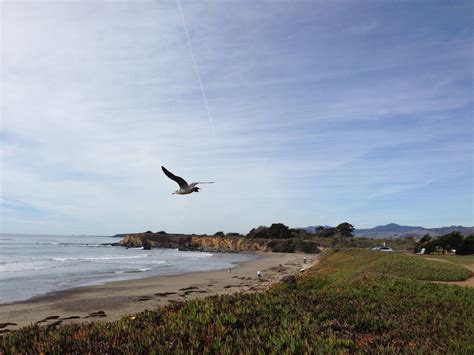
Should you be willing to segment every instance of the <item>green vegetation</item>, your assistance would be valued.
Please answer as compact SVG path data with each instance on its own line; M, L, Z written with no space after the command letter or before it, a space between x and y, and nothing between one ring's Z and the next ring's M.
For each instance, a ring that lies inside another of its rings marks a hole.
M285 225L281 223L273 223L270 227L260 226L249 231L246 237L254 239L287 239L293 237L290 228Z
M424 235L420 241L415 244L414 252L416 253L422 251L420 250L425 249L424 253L429 254L433 253L440 252L444 254L451 250L456 250L456 255L470 255L474 254L474 233L466 237L457 231L454 231L447 234L440 236L436 238L432 238L429 234Z
M316 229L316 233L315 233L318 237L327 238L339 237L340 238L349 238L354 236L353 233L355 229L353 225L347 222L344 222L335 227L325 227L321 226Z
M474 255L466 255L462 256L456 255L424 255L424 258L439 260L449 261L450 262L463 265L474 266Z
M471 271L462 266L448 262L449 263L441 263L437 261L431 261L415 256L409 256L392 254L376 261L367 269L375 273L384 274L419 280L438 281L460 281L465 280L472 275Z
M33 326L0 337L0 352L53 353L120 353L124 352L145 353L152 351L158 353L351 353L369 352L440 353L472 354L474 350L474 290L466 287L434 283L420 280L458 280L472 274L458 264L426 260L422 257L363 250L327 251L318 266L307 270L295 280L278 284L265 293L215 297L172 304L160 310L143 312L134 319L126 318L115 322L65 326L54 330Z
M324 237L319 237L317 235L311 238L317 242L319 246L323 247L336 248L363 248L367 249L371 247L383 245L385 243L389 246L395 250L412 251L415 244L415 240L411 237L398 238L390 239L378 239L362 237L344 238L330 237L332 238Z
M292 252L299 251L312 252L317 245L326 248L367 248L381 245L385 242L394 249L399 250L413 250L415 245L415 240L411 237L388 239L378 239L353 236L354 227L349 222L344 222L335 227L320 227L316 229L315 233L311 233L303 229L292 229L281 223L274 223L270 227L260 226L249 231L245 238L258 241L271 240L270 249L275 252Z

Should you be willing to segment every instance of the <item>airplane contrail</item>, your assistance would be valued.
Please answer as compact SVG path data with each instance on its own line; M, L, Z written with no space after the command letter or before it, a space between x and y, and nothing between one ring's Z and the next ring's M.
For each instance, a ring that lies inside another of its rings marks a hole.
M177 0L178 6L180 13L185 33L190 54L195 71L199 84L201 90L205 105L209 121L213 131L214 136L215 134L215 128L212 116L209 107L207 98L202 82L200 74L195 58L190 39L187 26L181 4L181 0Z

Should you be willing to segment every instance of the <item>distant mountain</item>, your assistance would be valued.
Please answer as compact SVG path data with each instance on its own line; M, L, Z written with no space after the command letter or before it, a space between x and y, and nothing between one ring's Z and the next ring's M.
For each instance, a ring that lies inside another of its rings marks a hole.
M420 226L405 226L394 223L392 223L385 225L377 226L373 228L365 229L355 229L354 235L358 237L379 238L419 237L428 234L435 236L446 234L456 230L457 231L464 235L468 235L474 233L474 227L454 226L435 228L427 228ZM313 233L318 226L310 226L303 229Z
M356 229L357 232L363 234L385 233L398 233L396 234L404 233L415 230L425 229L424 227L418 226L405 226L399 225L395 223L390 223L390 224L378 226L368 229Z
M449 233L453 231L458 231L464 235L468 235L474 232L474 227L454 226L435 228L427 228L420 226L405 226L394 223L391 223L386 225L378 226L368 229L356 229L353 234L357 236L371 237L375 238L380 237L384 238L403 237L419 237L428 234L433 236L437 236Z

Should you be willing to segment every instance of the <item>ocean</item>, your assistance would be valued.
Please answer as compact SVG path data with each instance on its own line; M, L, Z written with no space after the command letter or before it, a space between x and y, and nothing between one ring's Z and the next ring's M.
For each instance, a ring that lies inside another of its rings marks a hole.
M6 303L23 300L55 291L63 290L81 286L102 284L111 281L140 278L159 275L186 273L192 271L202 271L224 269L235 266L237 262L252 260L258 257L254 255L232 253L213 253L189 251L179 251L175 249L158 249L144 250L140 248L126 248L117 246L103 245L120 241L118 238L99 236L72 236L38 235L0 234L0 303Z

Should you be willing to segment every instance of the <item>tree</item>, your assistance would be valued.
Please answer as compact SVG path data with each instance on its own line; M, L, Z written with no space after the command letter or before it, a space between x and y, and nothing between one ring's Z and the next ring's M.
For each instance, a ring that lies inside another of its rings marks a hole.
M474 254L474 234L472 234L467 237L466 237L458 248L456 248L456 254L459 255L470 255Z
M225 236L230 237L241 236L241 234L236 232L230 232L225 234L227 235Z
M437 243L442 249L444 254L448 251L452 249L457 249L462 243L464 239L463 235L457 231L454 231L447 234L443 235L438 238Z
M425 253L427 245L432 239L431 235L427 234L425 234L415 245L414 249L414 253L417 253L421 251L421 249L425 248Z
M281 223L275 223L269 227L261 226L257 228L253 228L248 234L247 237L252 238L275 239L286 239L291 238L291 233L289 228L285 225Z
M454 231L446 235L447 246L451 249L456 249L456 250L462 245L464 240L464 236L459 232L458 231Z
M214 236L218 236L222 237L226 235L225 234L223 231L219 231L215 233Z
M339 224L336 228L336 229L339 235L343 238L353 237L354 226L347 222L346 222Z
M316 235L319 237L325 238L329 238L334 237L334 236L336 233L336 228L330 227L319 227Z
M270 226L269 230L271 238L282 239L286 239L291 237L291 233L289 227L281 223L275 223Z

